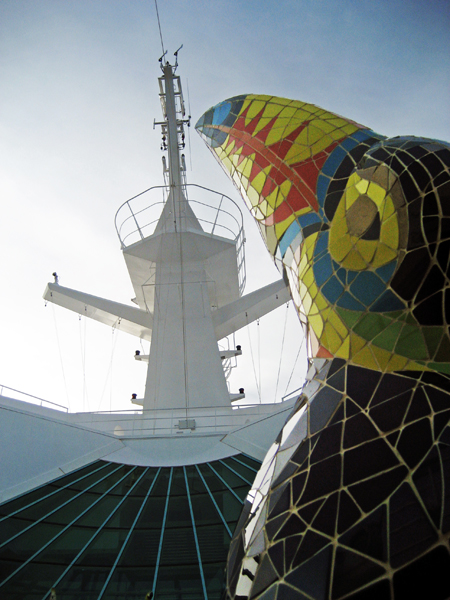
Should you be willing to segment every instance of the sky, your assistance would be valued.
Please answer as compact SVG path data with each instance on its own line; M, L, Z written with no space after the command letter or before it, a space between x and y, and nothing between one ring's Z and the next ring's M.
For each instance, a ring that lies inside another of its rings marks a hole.
M134 295L114 227L114 213L124 201L149 187L162 184L160 136L152 121L161 119L157 82L161 43L153 0L1 0L0 5L0 283L0 384L61 404L72 411L130 409L131 392L143 396L146 368L132 358L136 349L142 349L138 339L42 301L45 286L56 270L62 285L128 304ZM313 103L361 123L386 136L415 135L450 141L450 2L442 0L386 0L372 1L280 0L273 2L258 0L158 0L163 42L170 59L180 44L179 70L193 125L208 108L229 97L247 93L271 94ZM302 385L307 360L302 352L293 372L293 366L303 337L292 308L283 307L235 336L245 352L232 376L231 391L244 386L248 402L258 402L257 380L263 402L269 402ZM219 190L244 205L237 192L191 126L187 147L188 181ZM250 216L246 218L247 292L279 278Z

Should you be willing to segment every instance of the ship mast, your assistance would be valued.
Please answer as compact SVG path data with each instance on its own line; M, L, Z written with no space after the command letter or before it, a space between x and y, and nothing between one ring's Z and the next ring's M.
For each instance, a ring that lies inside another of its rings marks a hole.
M124 305L49 283L44 298L102 322L112 325L151 342L149 355L135 357L148 364L145 393L143 399L133 399L134 403L142 405L144 412L169 409L182 410L187 423L190 409L207 411L231 407L231 401L245 397L243 393L229 394L222 361L241 354L240 347L220 351L217 342L290 299L286 283L283 279L243 297L243 247L244 237L242 215L238 206L224 195L208 190L208 200L200 202L188 198L185 179L184 140L184 125L189 125L190 117L186 118L180 77L175 74L178 65L177 50L174 65L164 60L165 54L160 59L162 75L158 80L163 120L154 124L161 127L162 139L161 149L169 155L163 158L163 170L167 186L152 189L158 192L157 200L135 211L131 200L124 203L116 215L116 225L124 257L135 293L134 301L139 308ZM233 232L227 222L221 227L221 219L230 217L229 205L238 210L237 229ZM201 211L212 210L212 216L205 218L204 212L194 213L190 203L195 203ZM124 236L122 226L118 222L123 216L126 227L130 225L135 229ZM161 204L160 195L164 189L168 197ZM155 218L149 216L155 208L160 211ZM214 198L219 198L218 204L209 206ZM196 191L206 188L191 186Z
M160 60L163 76L158 79L160 91L161 106L164 120L153 124L161 126L162 136L161 150L168 150L168 170L163 158L164 174L168 174L168 179L170 192L168 200L172 211L174 227L178 232L183 225L182 216L186 207L184 191L185 166L184 155L180 155L180 151L184 149L185 141L184 124L190 125L190 117L185 118L185 107L182 93L181 80L176 74L178 63L178 53L182 46L175 52L176 62L173 66L167 61L163 64L164 55Z

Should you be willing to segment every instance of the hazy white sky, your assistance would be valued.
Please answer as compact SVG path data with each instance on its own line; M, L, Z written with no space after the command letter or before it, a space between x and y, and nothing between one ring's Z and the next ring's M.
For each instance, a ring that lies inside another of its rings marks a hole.
M142 395L146 368L132 359L140 341L129 336L44 303L41 297L53 271L60 273L60 284L129 304L133 293L114 228L114 213L125 200L148 187L162 183L159 131L153 130L153 120L161 118L157 86L161 45L153 0L1 0L0 5L0 187L1 308L0 383L69 406L72 410L126 408L132 391ZM434 0L387 0L371 1L279 0L275 2L251 0L158 0L164 43L170 55L183 43L179 68L194 123L207 108L228 97L244 93L267 93L312 102L367 125L387 136L410 134L449 140L450 2ZM260 323L262 391L265 402L273 399L277 377L285 310L283 306L277 314L278 328L268 316ZM188 174L189 181L215 188L237 199L238 195L195 132L191 128L192 170ZM275 269L265 257L252 221L247 221L247 292L277 277ZM284 394L301 333L290 316L277 396ZM237 336L246 353L232 388L246 387L248 399L257 401L247 331ZM253 351L257 355L257 326L250 329ZM299 368L289 387L299 385L304 371Z

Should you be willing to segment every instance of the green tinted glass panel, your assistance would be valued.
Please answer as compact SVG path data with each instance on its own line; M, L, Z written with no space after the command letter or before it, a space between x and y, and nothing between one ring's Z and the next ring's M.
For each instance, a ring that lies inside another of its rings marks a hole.
M48 600L50 588L56 587L57 597L65 600L132 599L142 599L152 589L158 599L205 600L202 573L208 599L219 600L224 587L224 568L230 541L229 530L233 531L250 486L242 478L253 480L258 463L240 454L236 460L231 458L198 465L202 478L195 466L168 468L145 468L98 461L0 506L0 558L0 598L11 598ZM163 536L162 531L166 503L167 511ZM172 479L168 496L171 470Z

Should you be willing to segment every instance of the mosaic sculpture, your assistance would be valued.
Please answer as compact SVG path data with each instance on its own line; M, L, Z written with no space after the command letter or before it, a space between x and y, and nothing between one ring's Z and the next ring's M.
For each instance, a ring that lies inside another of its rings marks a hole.
M293 298L308 337L311 367L306 385L291 416L269 452L258 475L232 541L227 570L227 598L260 598L264 600L349 598L353 600L430 598L444 600L450 596L450 335L450 146L444 142L414 137L386 138L363 126L312 105L276 97L247 95L228 99L205 113L195 126L244 197L280 270L288 274Z

